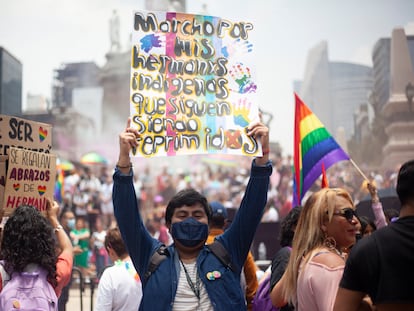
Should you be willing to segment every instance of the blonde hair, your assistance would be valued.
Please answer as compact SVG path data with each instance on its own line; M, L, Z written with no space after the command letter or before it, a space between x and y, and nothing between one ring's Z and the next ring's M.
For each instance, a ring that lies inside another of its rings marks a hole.
M312 257L313 253L320 248L323 247L326 236L322 228L323 224L331 222L335 208L337 197L342 197L346 199L353 205L352 199L350 195L346 190L339 188L324 188L310 195L304 206L301 213L296 227L292 245L292 249L289 261L285 273L285 280L282 292L284 299L294 305L297 305L297 282L299 273L299 269L301 264L305 265Z

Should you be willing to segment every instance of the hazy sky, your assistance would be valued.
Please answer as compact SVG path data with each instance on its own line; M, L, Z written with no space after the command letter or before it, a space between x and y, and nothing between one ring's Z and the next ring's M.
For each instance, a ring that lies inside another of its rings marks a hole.
M373 45L380 37L390 37L393 28L406 26L410 22L414 22L414 0L274 0L188 0L187 9L188 13L202 13L202 3L207 3L208 14L238 21L243 20L253 21L258 36L254 49L258 56L257 67L259 86L263 93L259 107L274 114L274 118L271 127L271 140L280 142L285 153L292 153L293 141L293 96L292 81L303 77L307 54L310 49L323 40L328 42L329 57L331 61L345 61L371 65L371 53ZM101 66L105 64L105 54L109 49L109 21L113 10L117 9L121 17L121 41L123 48L127 48L132 20L132 11L144 9L144 0L137 1L127 0L59 0L15 0L11 1L3 0L0 3L0 46L4 47L23 63L23 99L25 103L27 93L45 95L50 98L53 73L62 63L90 61L94 61Z

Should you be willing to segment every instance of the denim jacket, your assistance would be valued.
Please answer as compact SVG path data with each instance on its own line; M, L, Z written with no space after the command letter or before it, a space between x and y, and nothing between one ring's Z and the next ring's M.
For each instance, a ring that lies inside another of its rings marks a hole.
M266 204L269 184L269 178L272 172L272 166L270 162L263 166L256 166L253 159L250 177L241 205L230 227L221 235L216 237L229 253L235 272L223 265L215 255L206 247L201 250L197 258L197 267L199 276L205 287L215 311L239 311L246 310L245 299L240 286L240 273L245 261ZM113 199L115 215L123 238L136 269L142 279L148 269L149 262L152 255L159 247L161 243L150 235L145 227L139 212L133 184L133 174L132 169L126 176L116 169L114 174ZM143 280L143 297L139 310L167 311L172 310L178 283L178 278L180 271L177 253L173 244L167 247L168 253L167 259L161 262L159 266L147 280ZM207 273L219 270L221 276L213 280L208 280Z

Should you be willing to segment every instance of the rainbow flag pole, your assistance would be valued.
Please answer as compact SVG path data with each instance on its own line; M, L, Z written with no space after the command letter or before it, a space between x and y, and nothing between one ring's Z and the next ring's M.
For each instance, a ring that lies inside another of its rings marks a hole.
M327 169L337 162L344 160L350 160L348 154L341 148L314 113L309 109L295 92L295 108L294 143L294 190L292 206L300 205L303 198L306 193L322 173L322 163L325 169Z

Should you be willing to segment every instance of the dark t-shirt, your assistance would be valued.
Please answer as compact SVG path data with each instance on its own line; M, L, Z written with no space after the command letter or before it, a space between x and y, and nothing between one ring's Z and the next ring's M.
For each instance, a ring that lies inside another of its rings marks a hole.
M374 304L395 303L414 303L414 216L402 218L381 229L374 232L371 236L361 239L352 249L346 264L343 277L340 283L340 287L369 294Z
M272 259L271 273L270 286L271 290L272 290L276 283L280 280L284 273L289 260L291 251L291 247L286 246L286 247L281 248L276 254L273 260ZM290 311L294 310L294 307L290 305L287 305L279 309L282 311Z
M272 290L275 285L279 280L280 280L283 275L287 265L290 257L291 249L290 247L282 247L276 254L272 261L271 271L271 275L270 286Z

